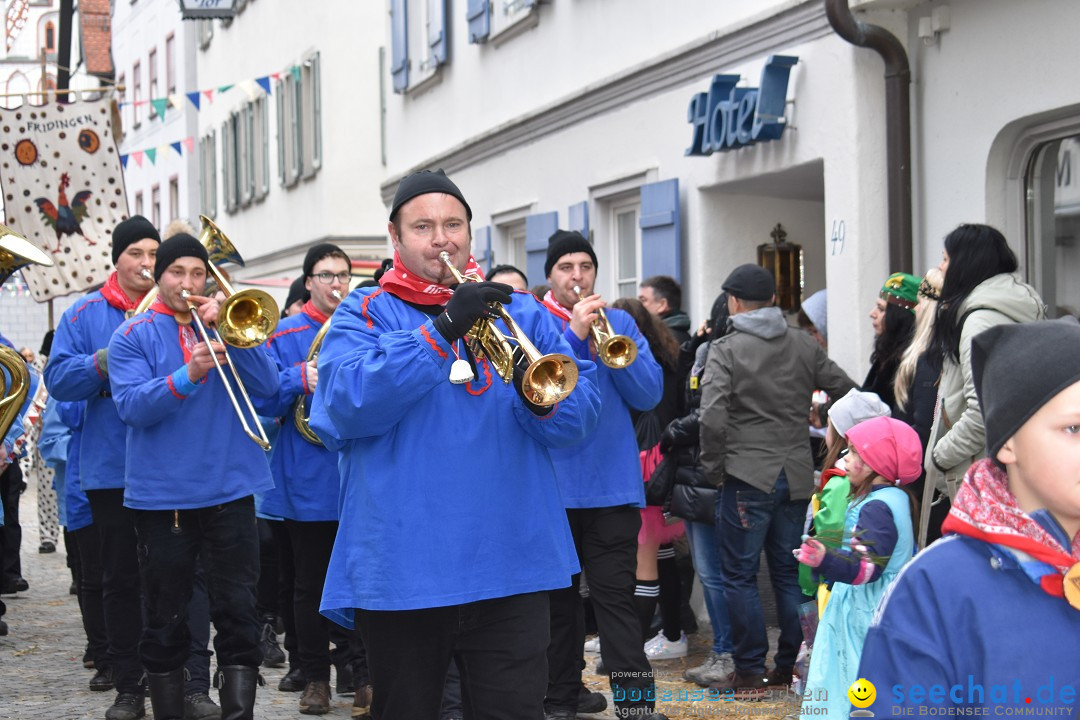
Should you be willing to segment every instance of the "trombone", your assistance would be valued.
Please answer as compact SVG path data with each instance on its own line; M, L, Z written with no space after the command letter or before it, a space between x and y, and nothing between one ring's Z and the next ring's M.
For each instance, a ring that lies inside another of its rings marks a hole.
M634 340L627 336L615 333L602 307L598 311L598 317L591 327L591 334L596 347L598 356L605 366L615 369L626 368L636 360L638 349ZM574 286L573 291L581 299L585 299L579 286Z
M325 445L310 426L310 419L306 411L304 395L300 395L296 401L294 409L294 423L301 436L310 443L321 446ZM330 326L331 318L327 318L313 340L305 359L306 364L317 360L325 336ZM330 293L340 302L343 297L339 290L334 290Z
M524 370L521 386L523 394L532 404L542 407L549 407L568 397L576 385L578 377L578 368L571 358L559 352L542 355L526 336L516 322L500 303L489 303L496 316L504 321L511 335L505 335L496 327L492 318L483 317L478 319L466 336L474 355L479 358L486 356L506 385L512 381L515 367L521 365ZM473 276L463 277L451 261L448 253L444 251L439 256L458 282L477 281ZM511 341L517 344L516 349L510 345Z

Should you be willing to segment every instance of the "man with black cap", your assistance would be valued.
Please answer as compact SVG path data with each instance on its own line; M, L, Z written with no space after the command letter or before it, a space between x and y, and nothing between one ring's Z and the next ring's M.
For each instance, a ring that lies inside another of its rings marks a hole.
M293 557L294 577L293 611L300 669L307 682L298 706L302 714L324 714L330 710L330 664L329 643L332 637L338 649L339 691L344 690L339 670L349 658L349 637L342 629L319 614L319 604L338 525L338 493L340 484L336 454L301 433L294 419L298 401L303 403L303 416L307 418L309 399L318 386L317 363L305 360L317 334L349 291L351 262L338 246L325 243L311 247L302 263L306 289L311 295L301 311L281 321L266 345L276 363L279 377L278 393L257 406L262 415L279 418L281 428L270 460L276 488L260 497L260 513L283 519ZM359 707L365 708L371 703L364 701L366 678L357 678Z
M198 560L202 563L211 600L211 617L216 628L217 680L224 720L251 719L261 654L255 602L259 565L253 494L273 486L265 452L243 433L231 403L224 374L214 373L214 354L222 365L231 359L249 394L260 399L276 393L279 379L273 362L263 346L232 350L227 358L222 343L201 338L193 324L192 312L197 312L208 327L218 318L219 302L203 296L208 266L207 250L191 235L177 234L160 245L153 270L160 294L147 311L123 323L109 342L110 383L119 416L128 428L128 457L135 459L126 466L124 505L132 510L140 549L140 575L145 592L146 620L138 650L146 671L155 720L184 717L184 664L190 641L186 615Z
M80 549L86 553L100 553L103 571L102 598L108 642L109 669L118 694L114 705L106 713L107 720L132 720L144 714L142 671L136 651L141 628L141 609L135 532L128 512L123 508L126 436L126 428L120 420L109 387L108 343L113 333L154 284L151 275L160 241L158 230L143 216L134 216L119 223L112 233L112 258L116 268L100 290L90 293L65 311L58 324L44 376L51 397L59 401L86 401L85 422L79 449L81 485L89 500L100 546Z
M622 717L652 717L655 697L652 669L644 652L642 628L635 605L637 539L641 523L640 508L644 507L644 488L639 450L631 416L632 411L648 411L660 401L663 383L661 369L631 315L620 310L605 311L615 333L630 337L638 346L637 359L627 366L615 368L596 362L603 411L595 430L580 442L552 455L578 557L586 573L601 640L601 658L609 676L618 714ZM544 271L551 289L543 300L579 359L597 360L597 350L590 342L591 329L606 302L594 291L598 262L592 246L579 232L559 230L550 237ZM549 654L548 718L574 718L579 705L584 629L577 574L571 586L551 593L551 643ZM580 708L594 712L603 707Z
M311 426L331 450L337 451L341 478L340 522L323 593L322 612L339 623L359 626L367 652L374 694L371 715L386 718L438 718L448 664L456 657L468 716L494 720L536 720L542 716L548 638L548 590L567 586L577 567L550 457L560 447L577 442L593 428L600 409L593 363L579 360L577 388L555 405L543 408L527 401L517 382L503 382L486 356L475 356L464 338L479 318L492 316L491 302L500 302L541 353L573 354L535 297L486 281L471 254L470 209L458 187L440 171L420 171L399 182L387 227L394 247L394 264L380 278L380 287L354 290L336 311L318 359L319 379L312 405ZM480 281L458 284L441 257L444 252L455 269Z
M285 318L299 313L306 302L311 299L311 294L306 288L308 277L302 274L291 283L286 300L282 306L281 318Z
M788 686L802 636L798 611L801 596L793 550L799 547L807 503L813 491L813 465L806 425L813 392L822 388L832 397L842 397L855 385L810 336L788 325L781 309L775 306L775 281L770 271L751 263L735 268L721 286L728 294L731 331L711 344L702 381L702 398L700 407L701 461L707 478L721 489L715 510L723 578L733 637L735 670L726 679L711 686L725 692L736 691L742 699L762 698L770 686ZM761 551L764 547L776 598L781 632L774 668L766 678L765 659L769 646L756 579Z

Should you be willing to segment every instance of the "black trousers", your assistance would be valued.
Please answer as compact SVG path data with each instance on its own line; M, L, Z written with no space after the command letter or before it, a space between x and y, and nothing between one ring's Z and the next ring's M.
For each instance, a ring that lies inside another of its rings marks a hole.
M641 522L639 509L631 505L601 508L568 509L567 514L580 562L587 575L591 600L601 639L601 656L609 677L617 709L654 708L653 673L643 649L641 628L634 602L636 570L637 538ZM551 642L548 650L549 680L546 703L550 709L575 709L581 688L581 672L583 668L584 618L578 575L574 575L568 588L551 591Z
M73 542L68 545L69 555L76 578L79 605L84 629L87 638L89 655L94 661L96 668L107 668L109 663L108 652L108 637L103 605L101 543L97 527L92 524L68 534L73 538Z
M0 564L2 564L2 578L4 583L13 582L21 578L21 550L22 532L19 516L19 504L22 492L25 488L22 471L19 462L16 460L11 462L0 476L0 500L3 508L4 524L0 531L3 538L0 554Z
M264 584L260 577L260 592L276 592L276 602L268 600L265 606L269 607L271 603L276 605L276 613L282 620L285 632L284 645L290 668L300 666L295 617L293 605L295 592L295 574L292 544L284 521L259 519L259 523L263 523L269 528L276 557L276 582ZM268 567L263 565L264 570L269 571Z
M350 632L320 614L319 609L328 566L338 527L337 521L315 522L303 522L286 519L284 523L292 544L295 578L293 609L297 642L301 666L308 681L329 681L332 658L329 645L332 639L336 647L333 657L335 665L351 664Z
M190 650L191 634L187 620L195 579L197 565L200 561L205 572L208 591L210 616L217 631L214 641L219 666L240 665L257 668L263 659L259 645L260 631L255 606L255 595L258 578L258 536L255 520L253 498L249 496L221 505L191 510L134 511L143 591L146 603L147 617L139 648L140 657L148 672L163 673L183 667Z
M451 658L455 658L461 677L462 704L466 720L542 720L546 670L545 650L549 642L547 593L538 592L445 607L403 611L356 610L356 619L367 650L374 694L371 716L384 720L437 720L440 716L445 680Z

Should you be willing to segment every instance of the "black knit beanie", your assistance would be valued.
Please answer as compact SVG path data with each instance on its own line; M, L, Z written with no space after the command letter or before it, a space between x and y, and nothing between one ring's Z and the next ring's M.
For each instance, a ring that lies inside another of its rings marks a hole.
M194 237L184 232L171 237L159 246L157 253L154 270L154 279L156 283L168 267L179 258L186 257L198 257L208 266L208 254L206 248Z
M282 309L285 310L298 301L305 302L310 298L310 294L306 287L306 275L302 275L294 280L291 284L287 297Z
M149 220L142 216L135 215L119 223L114 229L112 235L112 259L115 266L120 256L129 245L145 239L152 239L160 243L161 239L158 231Z
M458 187L449 179L441 169L419 171L407 176L400 181L395 195L389 219L393 222L401 206L410 200L420 195L432 193L442 193L450 195L459 200L465 208L468 220L472 221L472 211Z
M314 266L322 259L332 253L339 252L345 254L338 246L330 243L321 243L310 248L305 257L303 264L303 273L305 277L310 277L313 273Z
M767 269L751 263L747 263L736 267L722 284L722 289L731 296L743 301L762 302L771 300L775 294L776 290L775 280L772 275Z
M592 246L580 232L563 230L559 229L549 237L547 255L544 268L545 278L549 277L552 269L561 257L568 254L579 252L584 252L591 256L594 267L598 267L597 257Z
M1080 325L1075 318L1068 317L1057 320L1018 324L1000 324L985 330L972 340L971 369L984 420L988 456L994 459L1003 445L1042 407L1063 390L1080 380Z

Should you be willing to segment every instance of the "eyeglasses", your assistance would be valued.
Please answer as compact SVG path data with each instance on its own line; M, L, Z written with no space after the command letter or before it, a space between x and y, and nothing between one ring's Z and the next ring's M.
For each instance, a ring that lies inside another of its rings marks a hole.
M336 274L328 272L322 272L312 275L320 282L327 285L332 284L335 279L339 281L343 285L348 283L351 278L351 274L347 272L344 272Z

